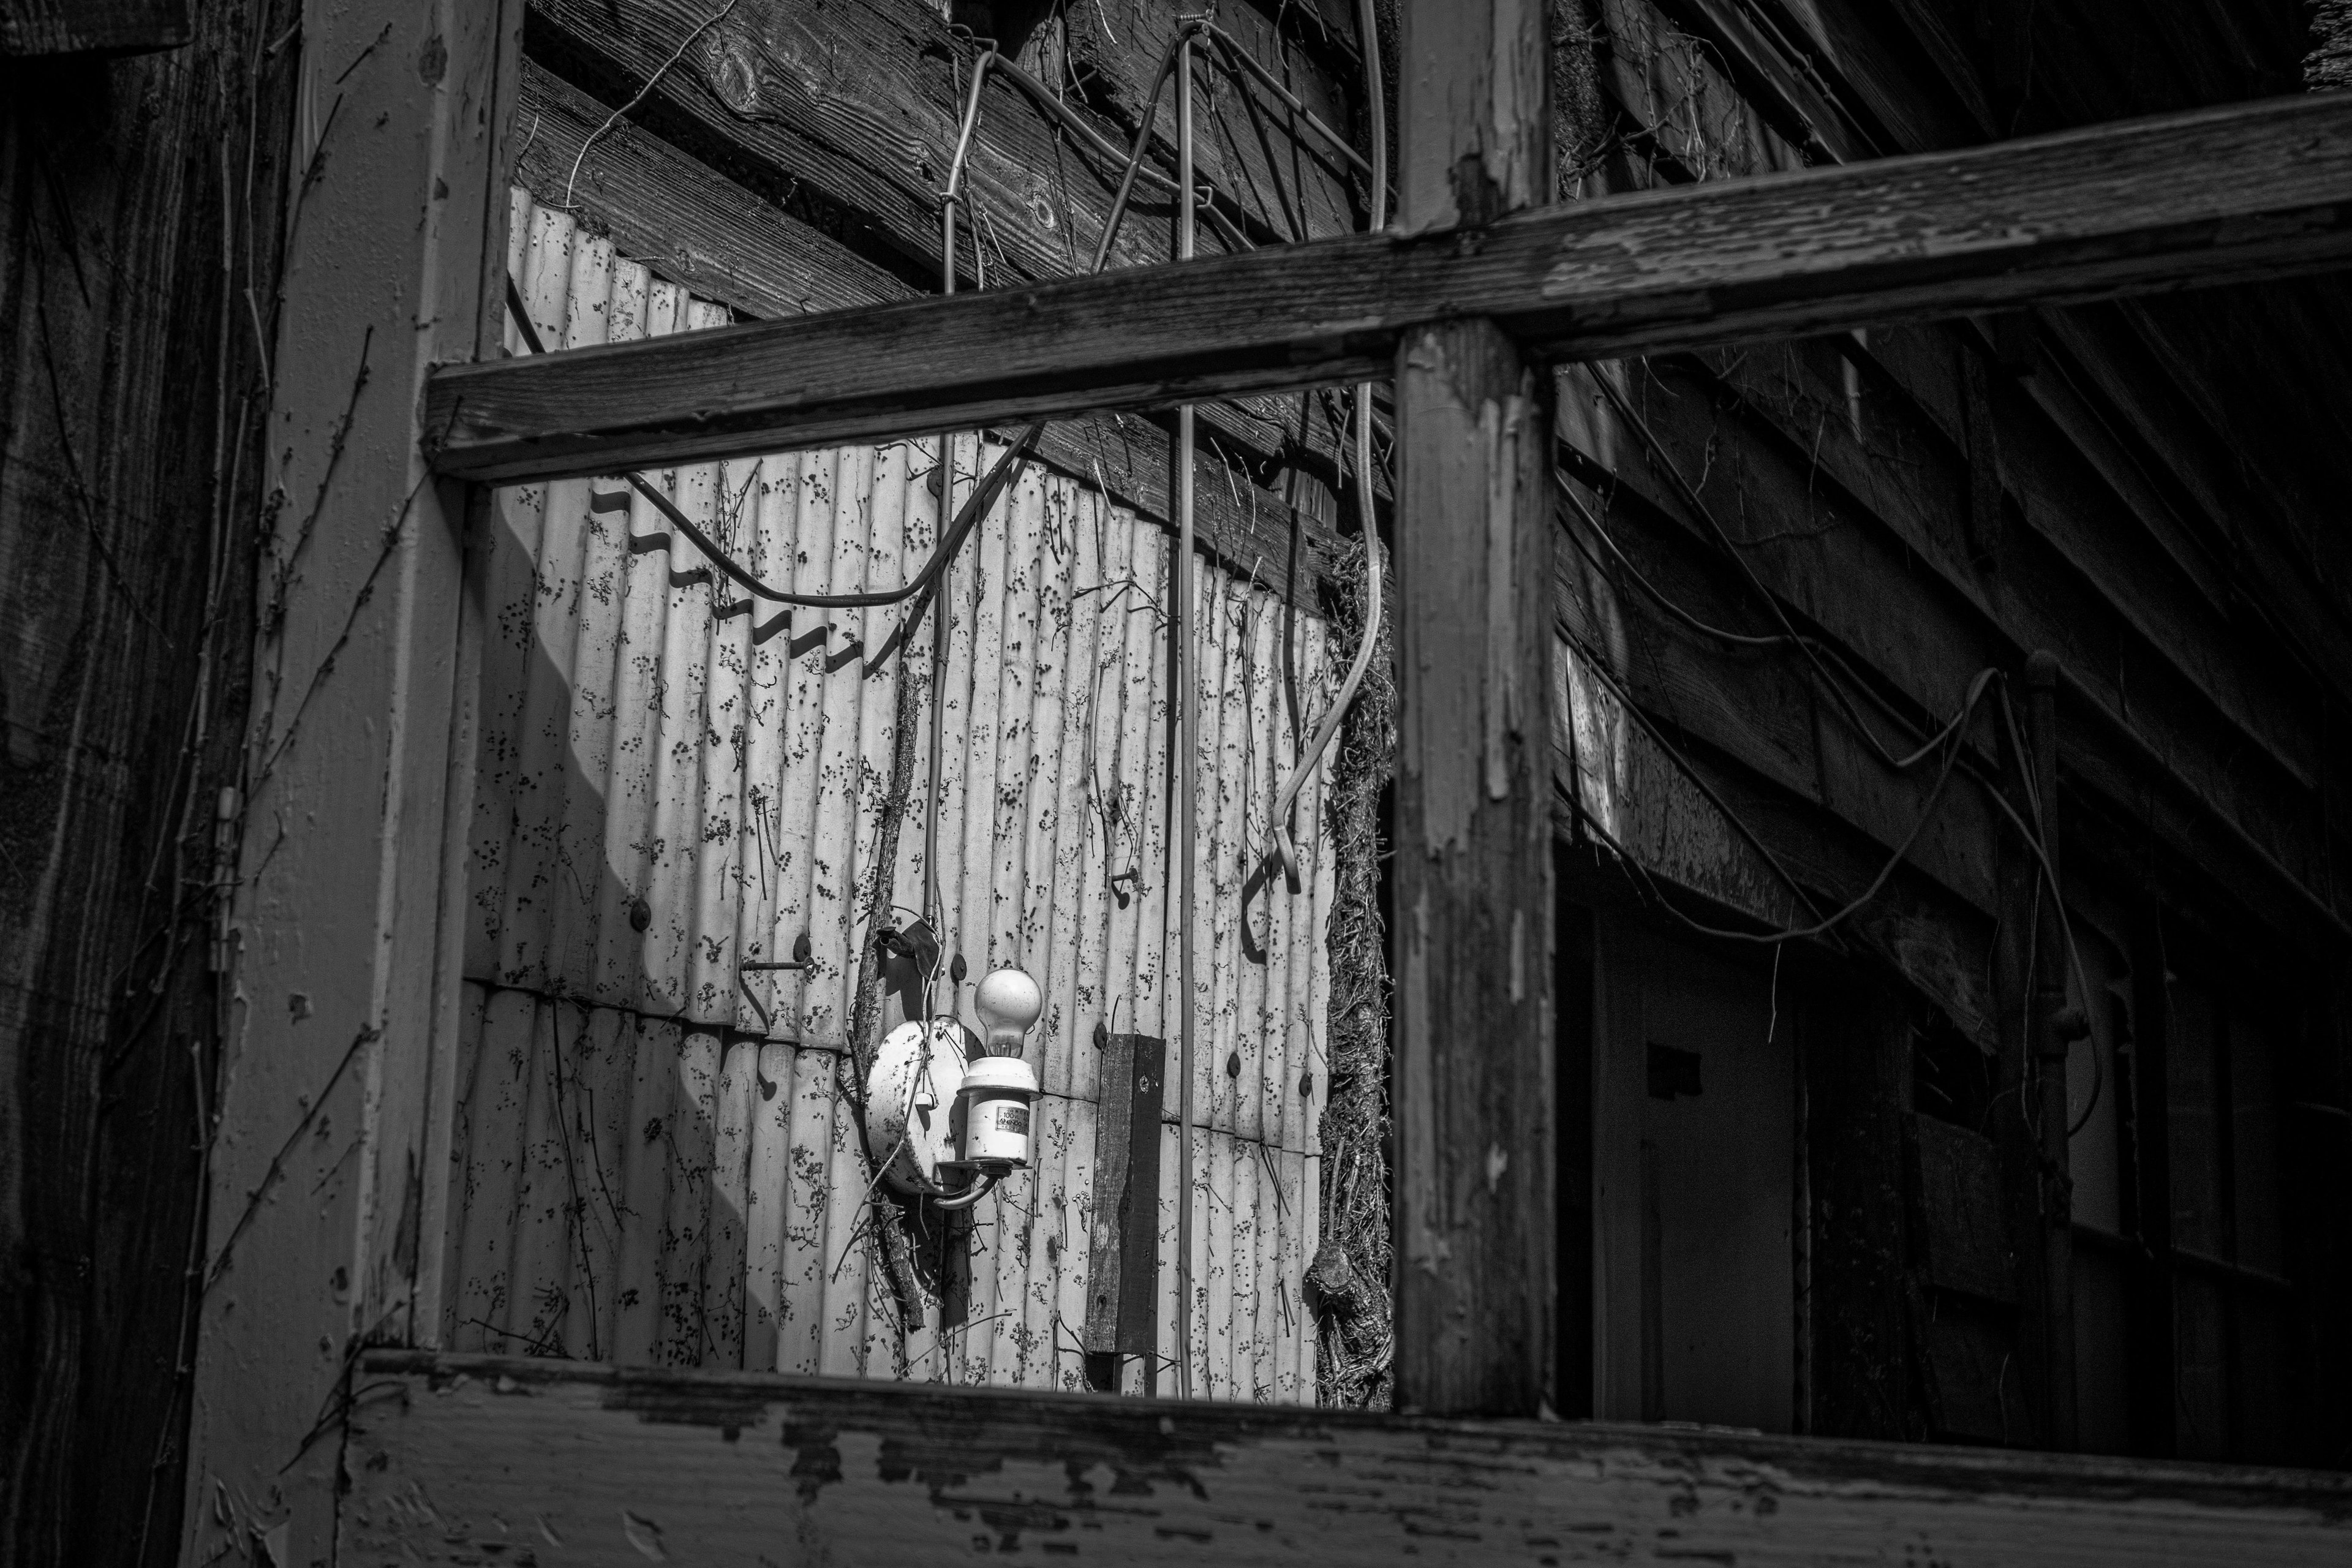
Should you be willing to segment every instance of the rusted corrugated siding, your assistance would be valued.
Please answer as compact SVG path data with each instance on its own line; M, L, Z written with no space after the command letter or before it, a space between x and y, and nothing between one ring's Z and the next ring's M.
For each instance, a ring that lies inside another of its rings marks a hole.
M1030 1047L1045 1090L1033 1173L982 1205L968 1325L900 1345L859 1235L866 1175L835 1080L894 735L898 607L812 613L751 605L617 480L569 481L503 490L478 565L487 632L467 954L468 1030L457 1144L452 1343L526 1345L572 1356L1040 1384L1077 1381L1097 1091L1094 1028L1170 1033L1175 937L1164 897L1171 730L1165 608L1171 552L1163 533L1072 480L1033 468L966 546L952 570L939 874L948 942L976 972L1016 961L1040 978L1049 1004ZM1331 885L1316 785L1301 800L1305 892L1244 885L1296 743L1281 697L1279 594L1203 571L1201 973L1196 1309L1206 1390L1245 1397L1310 1397L1313 1352L1297 1283L1315 1245L1324 925ZM936 538L935 442L788 454L655 475L678 504L768 582L839 593L905 581ZM519 196L512 270L548 344L576 346L709 324L722 317ZM818 961L809 975L754 976L772 1029L738 988L740 960L785 955L804 931ZM1164 1129L1161 1345L1173 1342L1174 1130ZM891 896L919 906L923 879L919 764ZM1318 708L1327 689L1320 620L1301 615L1295 646L1302 692ZM957 441L959 495L1000 448Z

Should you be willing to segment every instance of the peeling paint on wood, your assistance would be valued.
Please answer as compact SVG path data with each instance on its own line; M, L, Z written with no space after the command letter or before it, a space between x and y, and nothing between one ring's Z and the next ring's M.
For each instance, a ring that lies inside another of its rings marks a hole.
M2352 1478L2304 1472L1578 1424L1419 1420L1015 1393L944 1393L813 1380L619 1373L483 1358L378 1352L365 1359L350 1440L344 1560L356 1563L518 1562L643 1564L653 1543L668 1561L898 1565L1005 1551L1126 1564L1707 1563L1749 1568L1902 1563L1980 1568L2059 1563L2083 1568L2333 1562L2352 1549Z

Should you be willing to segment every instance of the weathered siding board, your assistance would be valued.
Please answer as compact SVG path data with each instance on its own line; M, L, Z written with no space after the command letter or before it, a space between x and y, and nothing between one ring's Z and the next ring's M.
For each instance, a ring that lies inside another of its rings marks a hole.
M893 1565L1003 1551L1121 1564L1733 1563L1754 1568L1930 1563L1961 1568L2324 1563L2346 1556L2352 1484L2333 1474L1572 1423L1459 1422L1003 1393L968 1394L771 1378L683 1377L378 1351L361 1363L367 1397L352 1411L344 1545L352 1563L478 1563L511 1557L602 1564L775 1561Z
M791 611L742 599L644 500L608 478L502 490L478 569L489 621L467 952L468 1024L454 1157L448 1343L625 1362L1077 1385L1093 1173L1097 1026L1166 1032L1174 929L1164 894L1171 773L1166 536L1067 479L1032 467L977 531L948 575L938 887L947 946L976 972L1018 961L1038 976L1048 1003L1030 1050L1045 1088L1032 1174L980 1206L966 1320L898 1353L892 1312L861 1238L868 1176L836 1079L893 742L900 607ZM1280 594L1213 570L1199 576L1203 728L1201 1038L1195 1062L1204 1387L1216 1394L1296 1399L1312 1391L1312 1344L1297 1290L1316 1240L1314 1146L1329 877L1317 780L1301 795L1295 828L1307 881L1296 897L1260 869L1273 799L1327 696L1323 623L1301 613L1293 632L1304 714L1283 711ZM754 573L792 591L837 593L901 583L929 557L940 513L931 442L782 454L647 475ZM722 315L518 194L509 264L544 342L573 347L707 325ZM890 890L903 921L923 900L923 732ZM748 976L772 1024L742 995L738 963L784 955L805 931L817 961L809 973ZM957 439L951 507L1003 447ZM1166 1159L1160 1200L1163 1252L1173 1243L1175 1159ZM917 675L929 668L929 630L912 639Z
M467 986L471 1076L461 1098L457 1294L446 1311L445 1338L457 1348L669 1366L887 1375L898 1364L884 1334L891 1310L860 1236L866 1183L853 1118L835 1081L838 1051L692 1029L522 990ZM1033 1170L976 1209L970 1296L965 1319L918 1350L907 1375L957 1383L1080 1387L1097 1106L1052 1093L1039 1103ZM1265 1400L1311 1398L1313 1342L1297 1287L1317 1242L1318 1157L1224 1131L1198 1131L1195 1305L1204 1345L1203 1393ZM1176 1127L1161 1124L1160 1343L1173 1342Z

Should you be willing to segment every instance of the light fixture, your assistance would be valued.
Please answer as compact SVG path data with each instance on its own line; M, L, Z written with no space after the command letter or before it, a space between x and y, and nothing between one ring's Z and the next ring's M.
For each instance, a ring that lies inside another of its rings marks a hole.
M984 1041L951 1017L906 1024L889 1033L877 1055L866 1082L866 1131L868 1152L887 1183L901 1192L934 1198L945 1209L965 1208L1029 1162L1033 1103L1041 1093L1035 1071L1022 1057L1027 1033L1043 1015L1043 992L1034 978L1014 965L986 974L975 989L974 1010L986 1033Z

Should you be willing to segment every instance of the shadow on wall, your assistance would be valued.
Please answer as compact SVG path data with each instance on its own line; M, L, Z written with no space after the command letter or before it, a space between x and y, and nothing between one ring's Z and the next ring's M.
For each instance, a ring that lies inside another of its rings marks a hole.
M971 1270L961 1325L903 1333L880 1270L843 1054L895 745L901 607L790 612L749 601L617 480L572 481L500 491L475 549L479 706L445 1343L604 1360L1078 1386L1095 1124L1094 1028L1163 1029L1168 703L1162 536L1066 480L1033 469L977 533L950 575L938 879L947 944L977 974L1008 961L1031 968L1048 995L1029 1054L1045 1084L1031 1175L982 1204L969 1230L917 1237L935 1274ZM1297 1279L1314 1246L1313 1092L1328 858L1313 838L1308 893L1242 906L1244 869L1293 744L1278 704L1280 601L1263 589L1206 574L1203 839L1217 879L1202 912L1201 1213L1195 1315L1208 1387L1245 1397L1301 1397L1313 1384ZM934 443L787 455L648 476L755 574L794 591L835 593L899 584L927 558L939 520ZM719 315L539 215L519 212L516 274L546 340L572 344L709 324ZM924 728L888 888L900 921L922 902ZM740 962L785 956L805 931L815 961L807 974L739 975ZM1319 623L1302 623L1298 666L1310 691L1323 680ZM959 496L994 453L963 439L955 464ZM1173 1235L1173 1188L1162 1192L1163 1253Z

